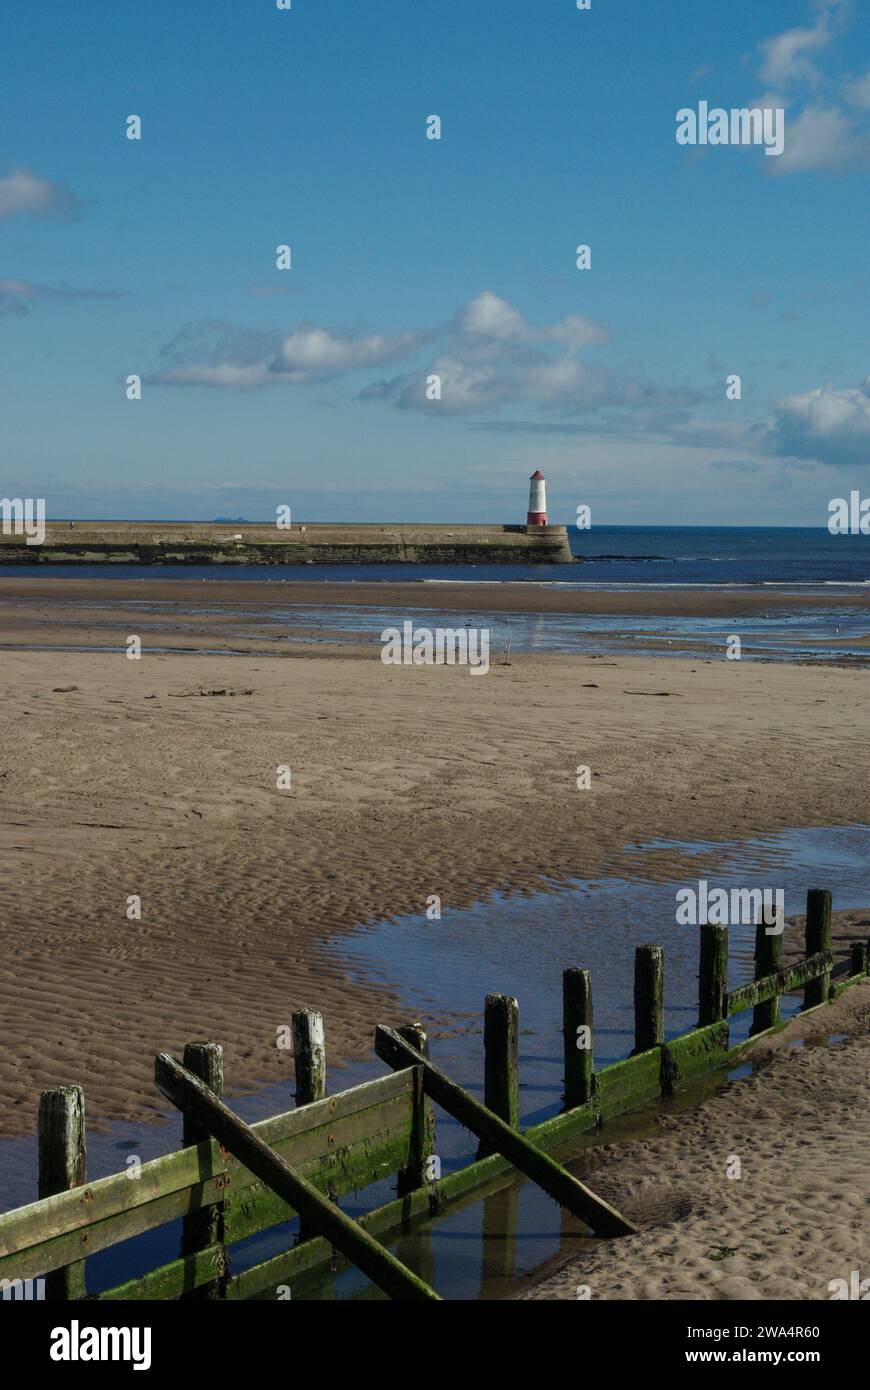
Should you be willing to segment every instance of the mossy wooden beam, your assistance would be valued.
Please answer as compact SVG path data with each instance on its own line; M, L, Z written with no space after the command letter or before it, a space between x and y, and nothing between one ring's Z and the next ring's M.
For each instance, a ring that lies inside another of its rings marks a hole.
M299 1165L299 1170L317 1189L333 1201L349 1193L360 1191L373 1183L393 1176L407 1161L411 1148L411 1121L407 1120L402 1128L385 1131L369 1140L341 1149L308 1165ZM298 1213L264 1183L255 1180L251 1185L230 1194L225 1204L225 1239L231 1244L292 1219Z
M144 1163L134 1183L122 1172L0 1215L0 1277L37 1277L216 1202L253 1185L257 1180L233 1159L226 1160L211 1140ZM291 1149L300 1162L313 1163L354 1142L361 1142L405 1125L411 1116L413 1081L411 1072L398 1072L361 1085L299 1111L289 1111L251 1126L269 1145Z
M829 972L832 961L831 951L824 951L790 966L786 966L765 978L747 983L730 992L727 998L728 1014L733 1015L779 995L804 986L807 982L824 976ZM827 1002L827 995L824 1000L818 1002Z
M288 1164L262 1139L211 1092L208 1087L167 1053L159 1053L155 1060L155 1082L163 1095L201 1124L249 1170L266 1183L377 1285L393 1299L441 1301L437 1293L399 1262L391 1253L341 1210L322 1196L314 1186Z
M672 1039L662 1047L662 1091L666 1094L723 1065L727 1054L729 1043L729 1029L727 1019Z
M595 1108L600 1119L605 1120L661 1094L661 1055L658 1046L602 1068L596 1075Z
M489 1144L556 1201L582 1219L600 1236L635 1234L637 1228L613 1207L588 1189L563 1167L485 1107L391 1029L380 1026L376 1029L375 1048L381 1059L393 1066L422 1065L427 1093L480 1139Z

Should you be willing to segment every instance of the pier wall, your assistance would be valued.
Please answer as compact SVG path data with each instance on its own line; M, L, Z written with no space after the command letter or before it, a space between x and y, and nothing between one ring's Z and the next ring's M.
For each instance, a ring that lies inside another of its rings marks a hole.
M0 535L0 564L234 564L364 563L453 564L570 563L572 559L566 526L484 525L366 525L316 524L280 529L273 525L190 523L59 522L48 523L42 545L27 545L24 535Z

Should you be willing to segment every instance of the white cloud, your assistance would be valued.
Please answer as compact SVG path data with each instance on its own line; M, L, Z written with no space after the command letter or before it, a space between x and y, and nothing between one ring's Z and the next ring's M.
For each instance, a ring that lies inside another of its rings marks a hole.
M870 134L860 134L855 130L849 117L837 108L807 107L796 117L787 119L784 151L780 157L770 161L772 174L781 174L817 170L834 170L858 165L870 158Z
M21 168L0 179L0 221L16 215L28 214L38 216L70 215L78 205L75 199L67 190Z
M831 34L824 17L809 29L795 28L766 40L760 46L762 55L761 74L764 81L777 85L805 81L813 82L817 80L817 70L813 59L827 47L831 40Z
M830 465L870 465L870 376L855 388L837 388L830 385L778 401L774 408L774 420L767 432L767 445L777 455L813 460Z
M752 104L761 107L782 108L786 110L784 151L779 157L765 161L765 174L774 175L824 171L834 172L862 166L870 157L870 130L862 114L870 109L870 74L848 80L826 75L824 61L828 51L846 31L850 12L848 0L814 0L815 20L810 27L796 27L764 40L760 46L760 76L770 89Z
M489 290L485 290L470 301L457 314L455 324L460 333L501 342L529 343L551 341L560 342L570 349L576 349L589 344L605 342L609 339L609 332L598 322L574 314L549 326L535 327L510 303Z
M404 333L395 337L379 334L362 337L341 336L315 324L303 324L284 339L273 371L279 372L301 373L305 375L339 372L379 364L402 355L412 349L418 343L418 336L412 333Z
M249 333L229 328L224 324L204 325L202 329L185 330L162 354L176 362L147 378L153 383L173 385L202 385L217 388L248 390L282 384L305 384L357 369L379 365L407 354L421 341L421 334L407 333L391 336L384 334L364 336L335 332L309 321L298 326L282 339L273 334Z

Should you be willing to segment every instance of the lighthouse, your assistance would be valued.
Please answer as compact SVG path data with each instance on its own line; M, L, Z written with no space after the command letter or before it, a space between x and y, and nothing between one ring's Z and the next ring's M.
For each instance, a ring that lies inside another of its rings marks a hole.
M527 526L546 526L548 523L546 505L546 480L540 470L536 470L530 478L530 486L527 519Z

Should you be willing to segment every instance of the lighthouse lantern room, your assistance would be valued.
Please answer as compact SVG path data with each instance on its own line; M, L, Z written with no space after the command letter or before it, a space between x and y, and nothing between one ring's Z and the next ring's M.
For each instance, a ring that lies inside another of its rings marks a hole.
M530 478L530 486L527 519L527 526L544 526L548 525L546 497L546 480L540 470L536 470Z

